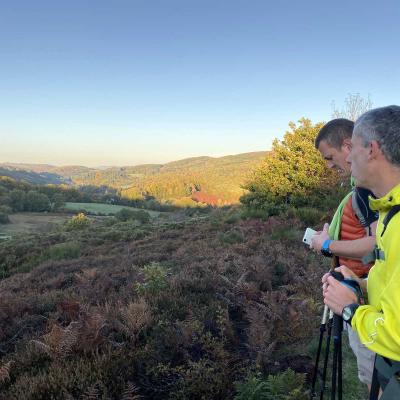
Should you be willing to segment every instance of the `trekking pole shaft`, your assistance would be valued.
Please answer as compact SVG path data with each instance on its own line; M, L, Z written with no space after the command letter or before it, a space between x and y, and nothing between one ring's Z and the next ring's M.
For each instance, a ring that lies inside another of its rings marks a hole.
M320 396L320 400L323 400L325 388L326 384L327 370L329 359L330 347L332 330L333 318L333 314L334 313L330 312L329 317L327 333L327 339L325 351L325 355L323 371L322 378Z
M339 322L340 326L340 330L338 338L338 389L338 400L342 400L343 391L342 372L342 337L343 321L341 317Z
M326 324L329 310L327 306L325 305L321 323L320 328L320 334L317 353L316 358L313 375L311 390L311 399L315 398L316 395L315 390L316 382L318 373L318 369L321 352L324 333L326 330Z
M333 324L334 346L333 360L332 375L331 400L336 400L336 391L338 380L338 367L339 355L340 345L341 333L342 319L338 315L334 315L333 320Z

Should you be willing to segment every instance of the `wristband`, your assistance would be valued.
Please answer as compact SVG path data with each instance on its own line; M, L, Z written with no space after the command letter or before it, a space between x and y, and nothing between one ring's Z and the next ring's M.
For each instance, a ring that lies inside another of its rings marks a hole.
M333 255L332 251L329 248L330 243L334 240L328 239L326 239L322 245L321 250L322 255L324 255L326 257L332 257Z

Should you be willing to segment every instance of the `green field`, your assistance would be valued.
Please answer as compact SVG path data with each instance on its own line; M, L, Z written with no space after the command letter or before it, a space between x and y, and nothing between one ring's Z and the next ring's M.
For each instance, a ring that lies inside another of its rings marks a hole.
M97 214L112 215L116 214L119 211L124 208L135 211L144 211L142 209L125 206L116 205L99 203L82 203L66 202L64 209L72 211L78 211L83 210L89 213ZM160 212L148 210L144 210L149 213L153 218L159 216Z

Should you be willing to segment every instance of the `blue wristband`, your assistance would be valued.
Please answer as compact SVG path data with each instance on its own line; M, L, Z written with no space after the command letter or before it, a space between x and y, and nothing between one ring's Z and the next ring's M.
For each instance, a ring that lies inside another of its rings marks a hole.
M323 243L321 248L321 252L324 256L328 257L332 257L333 253L332 252L329 248L330 243L334 240L328 239L326 239Z

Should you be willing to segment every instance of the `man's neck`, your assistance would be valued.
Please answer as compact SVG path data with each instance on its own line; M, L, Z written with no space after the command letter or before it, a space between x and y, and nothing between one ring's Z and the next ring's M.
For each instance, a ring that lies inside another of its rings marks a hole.
M386 168L382 168L378 178L373 186L372 192L379 198L385 196L389 192L396 186L400 184L400 168L391 165Z

